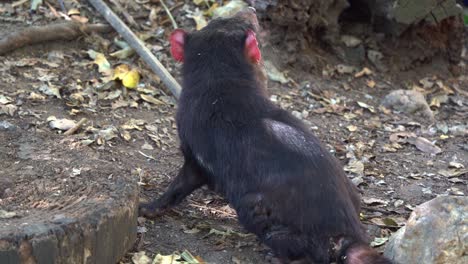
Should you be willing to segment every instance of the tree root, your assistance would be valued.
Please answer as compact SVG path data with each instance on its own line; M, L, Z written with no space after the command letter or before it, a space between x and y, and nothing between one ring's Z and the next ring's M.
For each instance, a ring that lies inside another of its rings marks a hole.
M75 22L68 22L64 23L42 26L33 26L6 36L0 40L0 55L3 55L16 49L26 46L56 40L72 40L84 34L88 34L92 32L100 32L104 33L112 31L112 27L104 24L96 24L88 25Z

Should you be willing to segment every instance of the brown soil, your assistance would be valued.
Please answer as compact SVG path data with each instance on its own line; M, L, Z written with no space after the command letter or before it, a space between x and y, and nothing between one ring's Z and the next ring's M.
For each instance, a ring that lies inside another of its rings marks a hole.
M33 214L35 222L44 214L50 214L57 208L71 206L81 197L101 199L120 194L113 188L120 179L141 183L141 199L151 199L161 194L175 175L182 161L178 148L177 135L173 118L176 108L167 96L168 91L150 75L147 67L134 57L126 62L140 69L145 87L157 91L152 95L162 101L158 106L140 100L140 91L130 90L119 98L125 101L137 102L137 105L111 108L117 99L102 99L111 91L122 89L118 84L103 92L94 90L91 96L86 95L83 102L77 103L72 99L72 94L85 91L99 82L100 75L85 51L91 49L104 53L114 66L119 62L110 58L105 50L88 38L70 42L58 42L24 48L0 58L0 95L8 96L18 108L13 116L0 115L0 122L7 121L15 127L12 131L0 128L0 210L14 212L23 217ZM335 65L336 59L322 51L318 60L325 62L313 73L301 71L300 67L286 66L282 68L297 84L281 85L270 81L270 94L276 95L280 104L287 110L301 112L306 109L310 114L304 118L322 141L347 165L352 152L365 166L360 187L363 197L380 199L389 203L385 205L367 204L363 212L364 221L373 237L388 237L396 228L381 226L370 220L389 217L398 221L408 218L411 208L442 194L467 194L466 174L451 178L440 175L439 171L449 169L449 162L458 162L468 168L468 138L438 129L442 126L467 125L468 115L468 77L465 73L457 79L446 75L437 75L436 79L451 87L459 87L446 103L434 108L436 123L414 122L404 115L377 111L373 113L358 106L357 100L377 108L383 97L392 90L406 88L408 84L417 84L420 79L434 76L435 68L429 63L407 72L375 73L371 77L355 78L350 75L325 76L317 73ZM134 248L121 262L130 263L134 252L145 250L150 258L159 253L168 254L186 249L209 263L266 263L268 252L252 235L245 236L235 217L221 197L204 188L197 191L170 213L154 221L139 219L139 237ZM400 130L411 131L436 143L444 152L437 155L426 154L408 143L393 152L384 151L383 146L390 143L389 135ZM49 127L48 116L77 120L86 117L90 122L73 136L65 136ZM178 68L169 57L166 40L149 40L157 51L157 55L173 74L179 79ZM28 99L31 92L41 94L38 88L45 84L61 88L61 99L49 95L40 101ZM83 140L95 138L96 132L112 126L117 129L115 138L85 145ZM24 26L20 23L0 19L0 36ZM182 12L174 11L177 22L187 28L193 28L193 24ZM323 111L320 97L337 100L337 107ZM272 51L265 58L277 62L282 55L280 47L270 47ZM136 130L121 128L131 119L145 120ZM17 224L22 218L0 219L0 224ZM371 79L377 84L373 89L365 84ZM127 130L132 138L126 141L123 136ZM102 36L111 41L115 35ZM39 14L32 17L48 20ZM169 23L163 26L169 32ZM349 129L350 124L357 128Z

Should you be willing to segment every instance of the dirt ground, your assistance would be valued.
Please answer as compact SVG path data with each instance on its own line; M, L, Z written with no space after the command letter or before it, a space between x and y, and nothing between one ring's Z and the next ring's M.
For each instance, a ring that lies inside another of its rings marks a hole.
M20 212L42 207L34 203L53 196L53 190L68 190L61 194L58 204L66 200L66 194L86 189L88 185L104 186L119 174L124 174L140 184L142 200L151 199L161 194L175 175L182 161L178 146L174 117L177 106L168 92L144 63L135 56L119 60L107 55L118 48L112 46L106 50L104 43L112 43L115 33L98 37L91 36L70 42L60 41L22 48L0 58L0 99L5 98L4 105L12 105L10 114L0 112L0 210ZM300 116L335 155L339 158L362 193L364 204L362 218L376 244L380 244L401 226L414 207L439 195L467 195L468 141L468 74L464 71L460 77L452 77L446 69L443 59L437 58L406 72L381 72L368 65L373 73L362 77L337 73L335 69L339 62L332 55L322 51L317 54L322 62L314 72L306 72L297 66L281 65L280 71L287 74L291 81L286 84L269 81L269 93L282 107ZM151 259L157 254L166 255L187 250L208 263L266 263L270 252L251 235L246 234L236 222L235 214L219 196L204 188L197 191L173 211L154 221L139 219L139 239L121 263L131 263L134 252L144 251ZM407 89L415 86L422 87L435 114L435 122L382 109L378 107L385 95L396 89ZM118 82L106 86L98 69L86 52L90 49L104 53L113 66L126 63L138 69L142 76L138 89L125 89ZM26 21L32 21L36 24L45 24L51 21L48 8L31 16L21 8L15 16L25 20L0 19L0 35L27 27ZM167 21L159 25L166 30L147 41L162 63L180 80L179 67L169 58L166 37L171 28ZM431 154L420 150L412 144L391 141L391 134L411 132L432 142L442 150L440 154ZM51 128L48 119L52 116L78 121L87 117L88 123L75 135L65 136L57 129ZM53 159L40 159L42 155L58 143L77 147L62 153L69 156L67 163L56 164ZM266 60L277 62L283 56L281 47L269 46L264 55ZM184 28L194 28L194 23L181 12L174 12L176 21ZM11 144L22 144L21 152L12 154L9 150ZM448 99L438 104L433 99L444 91ZM145 21L149 11L145 10L133 16ZM142 99L142 94L149 95L158 100L152 103ZM435 84L424 89L423 78ZM63 184L64 174L69 176L70 184ZM92 188L97 197L100 188ZM59 96L53 94L55 88L59 89ZM159 32L157 27L153 27L151 33ZM14 129L5 128L7 121ZM94 20L100 16L88 14ZM18 164L23 158L28 164ZM41 191L40 186L48 187ZM27 166L35 168L32 172Z

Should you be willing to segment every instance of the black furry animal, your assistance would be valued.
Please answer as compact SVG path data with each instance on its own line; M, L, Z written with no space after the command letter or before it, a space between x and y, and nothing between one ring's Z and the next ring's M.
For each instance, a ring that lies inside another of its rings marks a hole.
M194 190L204 185L208 185L223 196L236 210L240 223L250 232L256 234L261 241L271 248L278 259L285 263L296 261L303 263L328 263L335 260L341 263L366 264L391 263L367 246L367 238L359 220L360 199L356 189L348 179L337 161L322 145L319 141L299 120L275 105L268 99L259 69L261 59L255 35L258 26L255 13L249 8L230 19L215 19L201 31L190 33L178 29L171 35L171 50L175 59L183 62L183 89L180 99L177 117L178 132L185 161L177 176L163 195L152 203L140 205L140 215L154 217L165 209L175 206Z

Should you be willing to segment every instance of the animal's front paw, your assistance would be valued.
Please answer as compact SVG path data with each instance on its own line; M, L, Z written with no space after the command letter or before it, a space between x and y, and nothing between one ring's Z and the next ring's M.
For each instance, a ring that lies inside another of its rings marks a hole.
M138 213L140 217L150 218L151 219L156 218L161 216L165 213L166 209L159 207L153 203L140 203L139 206Z

